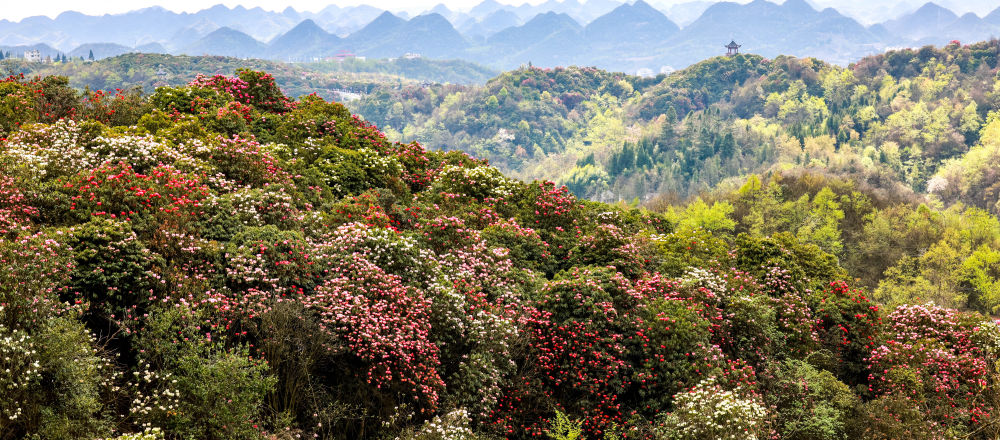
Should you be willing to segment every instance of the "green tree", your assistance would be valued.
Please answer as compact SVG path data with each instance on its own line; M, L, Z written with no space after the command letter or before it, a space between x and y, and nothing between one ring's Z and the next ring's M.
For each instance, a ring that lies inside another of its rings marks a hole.
M798 229L797 234L800 240L804 242L816 244L825 251L834 254L839 254L843 248L839 223L844 217L844 212L833 191L826 187L814 196L808 216L804 224Z

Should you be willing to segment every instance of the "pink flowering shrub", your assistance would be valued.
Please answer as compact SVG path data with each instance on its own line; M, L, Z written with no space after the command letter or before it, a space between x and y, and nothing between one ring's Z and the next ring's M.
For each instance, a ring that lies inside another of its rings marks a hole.
M403 393L414 397L413 401L426 410L433 410L438 403L440 393L444 386L439 373L438 347L428 340L430 329L429 315L430 303L415 289L404 286L399 278L385 273L379 268L358 254L346 256L336 269L337 274L318 287L314 293L303 298L304 305L317 312L325 330L338 335L343 341L349 354L360 361L361 369L355 373L385 394Z
M38 214L38 209L28 204L25 196L19 187L15 185L14 178L0 173L0 236L15 234L30 230L32 223L30 218Z
M885 339L872 349L869 359L871 391L879 395L891 395L908 400L935 424L944 427L960 425L974 425L991 421L996 409L992 402L981 400L981 392L996 386L990 373L995 361L988 358L988 348L976 343L975 334L983 323L982 318L929 304L898 307L886 317Z

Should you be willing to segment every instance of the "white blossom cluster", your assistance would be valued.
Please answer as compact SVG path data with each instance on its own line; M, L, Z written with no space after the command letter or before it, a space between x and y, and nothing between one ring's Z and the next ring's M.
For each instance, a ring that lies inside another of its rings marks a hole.
M713 293L716 297L725 297L728 290L727 282L718 275L702 268L694 267L689 267L680 280L681 285L686 287L703 288L707 289Z
M337 255L356 252L364 254L365 258L382 268L408 280L430 281L435 271L429 266L433 261L429 251L420 247L416 238L410 235L400 234L389 229L367 226L362 223L355 222L340 226L327 242L316 244L323 255Z
M0 413L0 426L4 425L3 419L14 421L23 414L22 401L31 396L31 387L41 379L41 367L37 358L37 351L30 335L23 331L10 329L0 324L0 370ZM4 308L0 307L0 316Z
M410 438L414 440L471 440L475 438L474 434L471 428L471 422L468 412L464 409L459 408L447 413L443 415L436 416L432 419L425 422L418 432ZM398 436L396 440L402 440Z
M160 428L153 427L144 429L142 432L136 433L131 433L123 434L113 438L108 438L104 440L160 440L164 439L164 434Z
M5 154L22 164L27 166L41 178L51 173L65 173L90 168L90 164L98 159L96 153L85 150L79 145L80 130L75 121L71 120L62 120L50 125L37 124L24 127L9 140L5 147Z
M97 156L88 164L92 167L108 162L113 163L123 162L131 165L134 169L143 170L152 168L162 163L175 163L186 156L177 151L155 140L151 134L146 136L129 136L107 137L102 136L95 139L89 149L91 156Z
M767 415L766 407L755 398L744 395L738 389L734 391L727 390L717 383L715 378L708 378L697 384L693 389L679 393L675 397L676 410L667 416L662 429L666 431L662 437L688 439L709 439L754 440L765 437L765 423Z
M182 152L183 148L175 148L155 140L152 135L140 136L101 136L85 142L81 139L82 129L75 121L64 119L50 125L33 125L15 135L6 145L6 153L28 167L39 176L72 174L94 168L106 163L116 164L120 162L128 163L135 170L146 170L163 163L183 164L187 163L194 167L196 161Z
M471 168L446 165L440 173L437 183L445 193L472 194L483 193L488 197L509 197L516 188L516 182L508 178L495 168L484 166ZM477 189L470 191L468 187L473 187Z
M130 413L146 416L154 412L165 413L169 415L177 412L180 399L180 392L175 388L176 380L171 378L172 374L150 371L150 363L142 363L138 370L133 372L134 376L130 384L135 390L133 399L130 406Z
M369 148L363 148L358 150L359 156L359 165L370 175L383 175L388 174L393 175L401 173L403 170L402 166L395 157L381 154Z

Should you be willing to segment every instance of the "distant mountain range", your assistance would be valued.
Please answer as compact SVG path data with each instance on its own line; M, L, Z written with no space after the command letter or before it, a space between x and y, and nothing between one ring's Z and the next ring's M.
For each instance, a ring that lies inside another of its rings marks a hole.
M219 5L194 13L174 13L158 6L116 15L91 16L69 11L54 18L32 17L16 22L0 20L0 51L17 56L29 49L39 49L43 56L66 54L75 57L108 57L134 51L195 55L220 55L288 61L308 61L336 56L399 57L406 54L445 59L463 59L506 70L529 62L539 66L592 65L606 69L645 74L683 67L723 51L722 45L735 39L744 51L771 57L780 54L811 56L840 64L891 48L978 41L1000 35L1000 8L981 16L968 11L961 15L944 6L928 2L884 21L866 25L832 7L820 8L819 4L835 4L854 11L865 10L869 2L858 0L786 0L781 4L760 0L748 3L695 1L659 8L643 0L623 4L614 0L549 0L537 5L510 6L493 0L486 0L467 11L455 11L442 4L415 16L364 5L347 7L332 5L318 12L304 12L289 8L279 12ZM985 11L985 0L971 0L968 7Z

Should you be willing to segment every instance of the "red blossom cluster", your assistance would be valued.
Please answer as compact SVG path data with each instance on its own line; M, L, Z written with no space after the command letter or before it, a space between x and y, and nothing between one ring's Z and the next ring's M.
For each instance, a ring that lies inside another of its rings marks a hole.
M184 218L198 216L201 200L210 194L210 190L195 176L180 172L172 167L163 165L156 167L147 174L141 174L134 171L130 165L124 163L112 164L108 163L83 173L63 185L64 189L71 194L69 210L82 212L89 215L130 220L138 213L156 213Z

